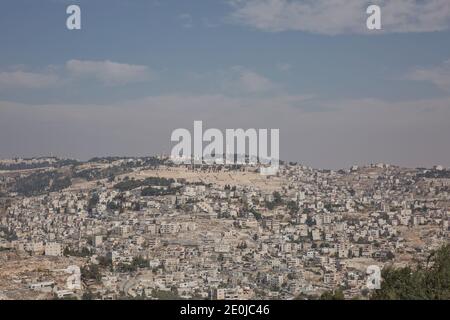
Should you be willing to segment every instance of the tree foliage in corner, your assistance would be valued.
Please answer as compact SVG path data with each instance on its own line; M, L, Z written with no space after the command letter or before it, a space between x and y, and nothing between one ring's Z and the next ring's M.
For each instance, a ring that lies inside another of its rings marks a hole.
M338 289L334 291L327 291L323 293L320 297L320 300L345 300L345 298L342 290L340 289Z
M393 268L387 268L382 271L382 276L383 280L381 285L381 289L374 291L370 299L379 300L446 300L450 299L450 245L446 245L431 253L425 266L419 266L414 269L407 267L395 269Z

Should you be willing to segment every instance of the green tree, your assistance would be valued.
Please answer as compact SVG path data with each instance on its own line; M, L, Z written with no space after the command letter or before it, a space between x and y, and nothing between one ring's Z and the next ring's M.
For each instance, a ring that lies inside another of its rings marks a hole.
M331 291L327 291L321 294L323 295L320 296L320 300L345 300L344 294L343 293L341 289L336 289L338 290Z
M425 266L418 266L414 269L410 267L398 268L385 268L382 272L382 276L381 289L373 292L371 299L378 300L446 300L450 299L450 245L446 245L431 253L427 260Z
M101 275L100 269L98 265L92 264L90 264L90 265L82 267L81 270L81 278L84 280L95 280L96 282L100 282L102 276Z

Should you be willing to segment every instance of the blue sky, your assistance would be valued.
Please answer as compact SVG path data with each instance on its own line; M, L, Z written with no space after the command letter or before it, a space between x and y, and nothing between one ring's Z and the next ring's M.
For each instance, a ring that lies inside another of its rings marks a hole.
M49 153L80 158L110 154L149 154L170 151L170 131L181 126L191 128L193 120L204 120L209 127L230 128L281 128L281 158L303 162L316 167L344 167L352 164L382 161L410 166L441 164L450 165L449 130L446 125L450 119L450 2L443 0L418 1L412 0L387 1L333 0L229 0L158 0L100 0L78 1L50 0L4 0L0 12L0 116L0 157L40 155ZM365 30L365 9L369 3L379 3L382 9L383 31ZM66 8L70 4L79 4L82 12L82 30L70 31L65 28Z

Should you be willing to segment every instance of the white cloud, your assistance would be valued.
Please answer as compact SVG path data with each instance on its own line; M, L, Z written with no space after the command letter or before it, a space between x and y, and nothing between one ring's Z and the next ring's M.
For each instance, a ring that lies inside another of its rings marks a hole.
M261 92L265 91L270 90L273 86L272 82L267 78L255 72L246 70L241 72L239 82L240 80L240 83L246 91L251 92Z
M183 28L192 28L193 26L193 19L191 15L192 14L187 13L183 13L178 16L178 17L181 22Z
M231 69L233 74L232 77L231 82L229 86L238 91L243 91L249 93L261 93L273 90L276 86L271 80L264 76L258 73L240 66L236 66Z
M366 21L367 17L366 10L370 4L377 4L381 6L382 12L382 32L390 33L442 31L450 28L450 1L446 0L371 0L281 0L229 0L234 10L229 18L232 22L253 27L265 31L275 32L286 31L301 31L329 35L363 33L371 33L366 28Z
M407 75L407 79L417 81L423 81L430 82L442 89L450 92L450 59L446 61L441 65L437 67L423 68L417 68Z
M58 76L54 74L38 73L27 72L21 71L14 71L12 72L0 72L0 88L19 88L30 89L50 87L58 84L59 80Z
M66 67L70 75L76 77L86 77L98 80L107 85L118 85L148 80L150 75L149 70L147 66L139 65L123 64L107 60L105 61L70 60L66 63Z

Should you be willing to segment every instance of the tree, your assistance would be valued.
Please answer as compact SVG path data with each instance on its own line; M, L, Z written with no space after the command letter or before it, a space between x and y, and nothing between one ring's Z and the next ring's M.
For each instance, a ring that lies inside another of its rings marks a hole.
M290 214L296 214L299 209L299 207L295 201L289 201L287 204L287 208Z
M254 209L251 209L250 212L252 213L256 220L260 221L261 219L262 221L262 214Z
M180 298L178 294L178 291L174 288L173 288L169 291L162 290L158 290L154 289L152 292L152 297L153 297L159 300L179 300Z
M109 267L111 268L113 266L111 257L107 256L99 256L97 259L99 263L99 266L104 267Z
M273 202L266 201L266 208L270 210L273 210L275 207L275 203Z
M343 293L341 289L336 289L338 290L331 291L327 291L321 294L323 295L320 296L320 300L345 300L344 294Z
M100 281L102 276L101 275L100 271L99 266L94 264L91 264L87 266L81 268L81 278L85 280L94 280L98 282Z
M428 258L425 266L418 266L414 269L410 267L398 268L396 269L391 267L383 269L382 274L383 280L381 284L381 289L373 292L371 299L378 300L446 300L450 299L450 245L446 245L431 253Z
M82 251L77 251L73 250L68 247L67 246L64 250L63 255L66 256L86 257L92 256L91 255L91 251L86 247L84 247L80 250Z
M98 194L94 193L89 200L88 205L88 209L91 209L96 207L99 202L99 198Z
M282 198L279 192L277 191L276 190L273 194L274 199L273 202L277 205L281 204L282 202Z
M96 297L92 291L88 289L87 291L83 293L82 298L82 300L94 300Z
M315 219L313 217L309 216L308 216L305 222L306 225L310 227L316 225Z

